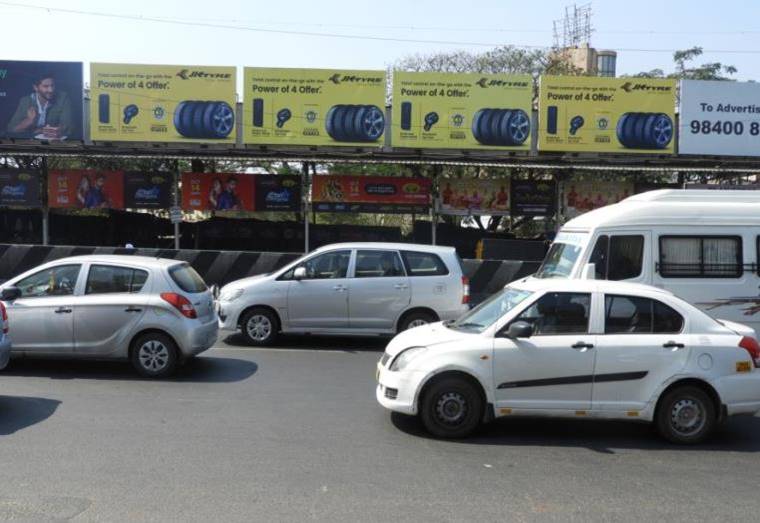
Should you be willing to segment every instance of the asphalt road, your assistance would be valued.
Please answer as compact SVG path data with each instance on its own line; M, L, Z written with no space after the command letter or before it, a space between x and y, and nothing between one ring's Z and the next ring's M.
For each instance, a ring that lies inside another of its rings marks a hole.
M136 378L128 364L65 362L16 361L0 375L0 520L41 521L307 521L655 521L756 520L760 507L760 418L735 419L706 446L685 448L664 444L646 425L589 421L507 420L490 425L475 438L459 442L436 441L424 435L417 420L388 414L374 400L374 369L385 342L375 339L356 340L307 338L288 340L279 348L255 350L241 347L233 337L182 369L177 378L159 383Z

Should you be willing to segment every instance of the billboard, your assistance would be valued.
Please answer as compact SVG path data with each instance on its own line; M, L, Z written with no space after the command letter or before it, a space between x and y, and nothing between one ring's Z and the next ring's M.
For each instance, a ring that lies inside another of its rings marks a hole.
M690 154L738 156L760 156L758 145L760 133L760 85L753 82L735 82L682 80L680 94L679 154Z
M0 207L17 207L36 208L41 207L40 190L41 179L39 171L19 169L0 168Z
M124 203L126 208L133 209L167 209L171 206L171 202L173 181L173 175L169 173L154 172L148 173L128 171L124 173Z
M254 181L255 175L231 173L182 173L182 209L188 211L254 211L255 194Z
M80 170L67 170L61 171L51 170L48 174L48 204L50 208L109 209L124 209L124 175L122 171Z
M391 142L394 147L459 149L487 149L530 150L531 145L532 81L530 75L423 73L395 71L393 78L392 131Z
M275 211L298 212L302 211L302 202L301 177L296 175L254 175L255 185L255 205L254 207L256 211Z
M512 179L510 184L511 192L511 198L510 213L514 216L553 216L556 211L557 203L556 182L552 180L516 180Z
M235 143L236 67L165 65L117 64L92 63L90 69L91 104L90 119L91 140L98 141L191 142Z
M83 120L83 67L81 62L45 62L0 60L0 139L64 141L82 140L83 136L82 124Z
M422 178L414 178L338 175L318 175L313 177L312 198L314 211L333 212L423 213L429 211L431 188L431 180Z
M542 76L540 80L539 99L539 150L577 152L674 154L675 141L675 99L676 81L671 79L627 78L610 78L571 76Z
M564 216L569 219L589 211L612 204L616 203L634 194L634 182L620 181L579 181L575 182L571 181L564 184L563 195Z
M440 181L440 201L438 211L443 214L466 215L477 214L492 215L509 215L509 179L446 179Z
M386 80L383 71L271 68L244 68L244 104L243 143L261 145L354 146L377 147L384 145Z

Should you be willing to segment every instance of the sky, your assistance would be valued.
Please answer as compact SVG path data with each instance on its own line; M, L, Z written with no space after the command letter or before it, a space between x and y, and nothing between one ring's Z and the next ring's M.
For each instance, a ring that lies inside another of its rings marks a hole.
M574 4L566 0L501 1L421 0L344 1L326 0L217 0L211 1L181 0L82 0L78 1L26 0L0 2L0 59L199 65L222 65L282 67L381 69L408 55L458 50L483 51L498 45L549 46L553 43L552 22L562 17L566 7ZM628 74L656 68L672 71L672 51L701 45L706 51L698 63L718 61L738 67L737 80L760 79L760 3L756 0L723 0L719 2L700 0L598 0L591 2L593 33L590 44L598 49L618 50L618 74ZM114 14L130 19L62 12L57 9ZM363 38L330 37L293 32L356 36ZM171 19L172 23L150 21L145 18ZM371 38L399 39L408 41L390 41ZM51 10L23 6L47 7Z

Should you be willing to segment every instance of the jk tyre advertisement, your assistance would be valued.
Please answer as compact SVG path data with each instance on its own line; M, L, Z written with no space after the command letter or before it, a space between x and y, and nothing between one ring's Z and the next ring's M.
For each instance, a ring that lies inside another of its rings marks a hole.
M91 137L94 141L197 142L235 143L236 67L146 65L134 64L112 64L92 63L91 68L91 110L90 123Z
M539 150L577 152L673 154L675 142L675 101L676 81L669 79L628 78L607 78L572 76L542 76L540 80L539 99Z
M384 145L385 121L385 73L380 71L310 69L289 69L245 68L244 77L245 92L244 101L244 142L248 144L267 145L353 146L378 147Z
M327 212L366 212L405 213L424 213L428 211L430 203L431 183L430 179L413 178L337 175L320 175L314 177L312 189L313 210Z
M529 75L452 74L442 73L416 73L395 71L393 81L392 146L397 147L461 149L489 149L530 150L531 125L532 81Z
M34 170L8 169L0 168L0 207L13 207L36 208L41 207L40 190L40 185L41 181L39 172Z
M73 141L82 140L83 104L82 100L83 84L82 63L9 61L0 61L0 139L60 141Z
M690 154L738 156L760 156L760 85L749 82L730 82L685 80L681 82L680 109L679 154Z

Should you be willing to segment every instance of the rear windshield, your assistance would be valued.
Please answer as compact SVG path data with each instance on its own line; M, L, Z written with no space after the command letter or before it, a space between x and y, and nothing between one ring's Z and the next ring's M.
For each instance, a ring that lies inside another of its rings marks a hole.
M207 290L207 286L199 274L188 264L175 265L169 269L169 273L173 281L184 291L190 293L199 293Z

